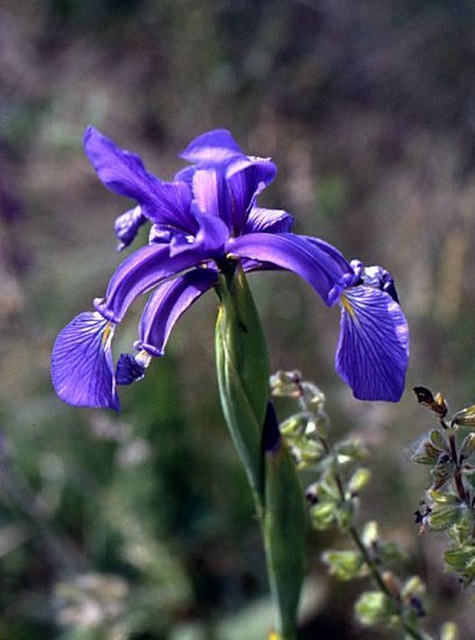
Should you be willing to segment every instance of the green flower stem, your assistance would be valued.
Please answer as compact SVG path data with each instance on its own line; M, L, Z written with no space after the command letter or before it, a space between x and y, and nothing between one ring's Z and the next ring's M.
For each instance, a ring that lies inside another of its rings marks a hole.
M269 637L281 640L295 640L297 631L296 617L303 576L303 555L305 531L305 517L303 496L294 465L285 443L281 440L276 419L269 421L267 410L269 391L269 364L266 343L257 311L244 274L240 266L231 263L223 266L217 291L220 301L215 340L218 380L221 404L227 425L239 456L244 466L253 494L262 529L269 582L274 609L274 630ZM263 431L271 429L269 446L269 433Z
M296 640L296 622L300 594L304 573L304 550L306 527L306 521L302 489L296 471L295 465L285 440L281 437L273 407L269 402L265 421L263 438L265 445L265 505L263 528L268 572L272 598L277 605L274 610L276 614L275 627L279 632L279 637L283 640Z

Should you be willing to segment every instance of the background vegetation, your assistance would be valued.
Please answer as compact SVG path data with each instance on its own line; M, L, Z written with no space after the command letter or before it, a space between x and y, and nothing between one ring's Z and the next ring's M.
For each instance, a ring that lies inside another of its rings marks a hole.
M149 371L146 381L121 391L123 413L71 409L54 397L49 378L49 355L57 330L102 294L118 259L112 229L114 218L125 210L124 202L102 187L82 153L82 131L90 123L144 158L151 171L167 179L181 166L176 154L196 135L215 126L229 128L246 152L272 156L280 171L266 197L267 203L295 214L296 230L319 236L337 245L345 254L392 270L411 326L412 353L407 392L399 406L356 402L332 369L339 314L327 311L305 284L288 274L256 274L252 283L269 340L273 368L298 368L324 389L336 435L355 429L372 449L374 481L365 502L386 531L411 550L415 564L407 570L421 572L431 591L431 624L449 617L461 622L464 638L475 634L474 617L454 578L443 573L444 535L419 538L413 520L427 477L410 460L411 446L430 426L410 389L416 384L443 391L454 409L475 402L475 304L473 235L475 222L475 8L470 0L293 0L42 0L5 1L0 6L0 638L10 640L124 638L167 640L263 638L269 621L262 553L248 489L219 413L212 347L216 302L210 294L187 315L173 335L166 357ZM357 628L350 617L353 594L326 578L318 556L329 540L314 534L309 541L309 575L301 638L380 638ZM124 350L135 338L138 304L118 338Z

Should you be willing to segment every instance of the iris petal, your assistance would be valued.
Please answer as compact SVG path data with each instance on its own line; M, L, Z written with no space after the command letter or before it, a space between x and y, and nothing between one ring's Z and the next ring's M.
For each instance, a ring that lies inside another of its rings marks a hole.
M168 224L181 230L185 230L189 233L193 233L196 228L196 222L190 212L191 192L189 186L183 182L164 182L147 172L143 162L139 155L121 149L110 139L91 126L85 130L84 140L85 152L103 184L116 193L137 200L146 216L156 223Z
M137 154L121 149L110 139L91 126L87 126L84 136L84 146L86 154L103 184L118 194L133 198L140 202L149 202L155 183L161 183L158 179L147 172L142 160Z
M317 292L328 306L332 306L339 297L353 273L349 264L337 250L323 241L315 239L311 242L306 237L289 233L271 234L263 233L253 233L228 241L228 249L231 256L242 258L247 258L262 263L262 269L272 268L276 267L292 271L307 281Z
M248 213L257 196L274 178L277 171L275 165L270 161L266 159L256 158L251 158L242 156L232 160L226 169L226 182L229 195L228 198L228 208L230 212L232 221L232 228L237 235L241 233L245 225Z
M197 207L203 214L216 217L221 216L224 221L229 224L228 213L226 187L224 180L223 173L214 168L200 169L195 171L193 177L193 194Z
M139 328L140 341L137 346L145 350L152 355L159 357L163 355L166 343L175 324L187 309L204 293L217 283L218 279L217 271L213 269L199 269L187 273L177 279L163 284L155 291L148 301L141 318Z
M341 298L341 327L335 362L337 372L352 389L355 397L361 400L382 400L396 402L401 398L404 388L409 352L409 335L407 322L400 307L389 294L374 288L362 285L346 289Z
M116 369L116 380L118 385L129 385L136 381L141 380L144 376L146 367L131 354L122 353L119 358Z
M279 233L290 232L293 222L293 216L282 210L267 209L258 207L253 207L250 212L246 222L244 233L262 232L269 233Z
M134 209L129 210L117 217L114 226L115 235L119 241L119 244L117 248L120 251L128 246L132 243L136 236L140 227L147 221L143 214L140 206L136 206Z
M84 312L73 319L59 334L55 342L52 355L52 382L58 396L66 402L74 406L91 407L106 407L119 410L119 402L115 385L111 347L111 341L114 327L111 322L105 319L96 312Z
M209 257L199 248L189 244L189 249L170 256L170 245L153 244L139 249L122 262L116 270L109 283L104 299L98 299L94 301L95 308L105 317L114 322L120 322L129 307L137 297L169 278L177 276L184 271L201 264Z
M228 130L220 129L216 129L203 134L199 136L189 144L185 150L179 156L192 163L211 166L225 162L236 155L242 154L242 151Z

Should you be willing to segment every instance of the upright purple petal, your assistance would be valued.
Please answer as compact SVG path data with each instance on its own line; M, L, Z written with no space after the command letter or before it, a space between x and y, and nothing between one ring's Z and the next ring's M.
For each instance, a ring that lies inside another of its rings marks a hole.
M226 182L228 193L228 207L231 217L232 222L231 227L236 235L240 235L245 225L248 214L258 195L275 177L277 170L275 166L270 160L258 158L251 158L244 156L232 160L226 168Z
M269 209L257 207L253 207L250 212L246 222L244 233L255 233L259 232L270 233L283 233L290 232L293 222L293 216L282 210Z
M106 407L119 410L119 402L116 389L111 349L111 343L114 327L112 323L104 319L98 312L84 312L73 319L59 334L54 345L52 355L52 382L58 396L66 402L74 406L89 407Z
M344 289L353 276L353 272L349 264L335 248L321 240L314 239L310 242L308 238L290 233L273 234L261 233L253 233L228 241L228 251L231 257L245 258L263 263L262 268L275 267L292 271L308 282L317 292L328 306L332 306L337 300Z
M223 174L218 169L211 167L212 168L196 169L193 175L192 187L194 200L199 211L203 214L216 217L220 216L225 223L230 224L230 217L228 211L228 206L226 188Z
M109 283L104 299L98 299L94 301L95 308L106 318L116 323L120 322L129 307L134 301L138 297L169 278L174 277L189 269L200 265L209 258L201 249L190 244L189 249L170 256L170 245L153 244L139 249L124 260L115 271Z
M156 186L152 195L153 199L151 205L146 207L146 214L152 222L163 225L167 225L172 228L192 235L196 230L196 221L191 211L192 193L190 187L186 183L178 181L173 182L161 182Z
M404 390L406 372L409 354L409 334L407 322L401 308L388 293L369 286L360 285L346 290L341 297L341 328L335 363L337 372L352 389L355 397L361 400L380 400L396 402L400 399Z
M194 139L180 155L184 159L192 163L208 166L225 162L232 158L233 156L242 154L242 151L228 130L221 129L217 129L203 134Z
M119 148L115 143L92 126L88 126L85 131L84 138L84 146L86 154L103 184L118 194L133 198L141 203L150 201L155 184L160 182L159 180L147 172L142 160L138 155Z
M236 178L239 177L252 185L251 189L253 194L257 195L274 180L277 173L277 166L268 158L263 158L256 156L248 156L243 155L232 158L226 166L225 174L228 181L231 181Z
M140 156L125 150L120 149L112 140L102 134L90 125L85 132L84 138L85 152L103 184L116 193L136 200L141 205L142 211L152 222L166 224L191 233L195 232L196 224L194 217L190 214L191 192L189 186L184 182L163 182L148 172Z
M157 357L162 356L171 331L178 320L189 307L218 281L218 274L216 270L211 268L207 269L202 268L189 272L172 281L167 282L157 288L148 301L141 318L139 328L140 340L136 346Z

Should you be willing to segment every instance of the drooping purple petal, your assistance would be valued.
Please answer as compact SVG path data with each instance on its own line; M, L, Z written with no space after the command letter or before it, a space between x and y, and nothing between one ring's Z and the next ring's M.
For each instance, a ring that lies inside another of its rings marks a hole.
M191 163L209 166L222 163L227 161L236 155L241 155L242 151L228 130L221 129L217 129L203 134L194 139L179 156Z
M353 276L353 272L349 264L341 254L335 248L321 240L313 238L311 243L308 238L290 233L273 234L261 233L252 233L229 241L227 246L229 254L234 257L251 259L263 263L262 269L267 269L265 262L276 267L292 271L307 281L317 292L328 306L332 306L339 297L345 287Z
M87 407L106 407L119 410L119 403L114 376L111 348L111 341L114 328L113 324L96 312L84 312L73 319L59 334L53 347L51 372L53 385L58 396L66 402L74 406Z
M257 207L253 207L250 212L246 222L244 233L256 233L260 232L269 233L283 233L290 232L293 222L293 216L282 210L269 209Z
M115 271L109 283L104 299L95 299L94 304L95 308L106 318L116 323L120 322L129 307L137 297L169 278L177 276L188 269L201 265L209 258L200 248L189 245L188 251L182 251L173 256L170 255L170 249L169 245L154 244L139 249L124 260Z
M405 378L409 354L409 334L407 322L400 307L388 293L369 286L361 285L346 290L341 297L341 312L340 335L335 362L337 372L352 389L355 397L361 400L380 400L398 402L404 390Z
M139 328L139 341L136 346L145 350L152 355L158 357L162 356L171 331L178 320L189 307L208 290L218 282L218 274L216 270L211 268L204 268L189 272L172 281L167 282L157 288L152 295L146 305L141 318Z

